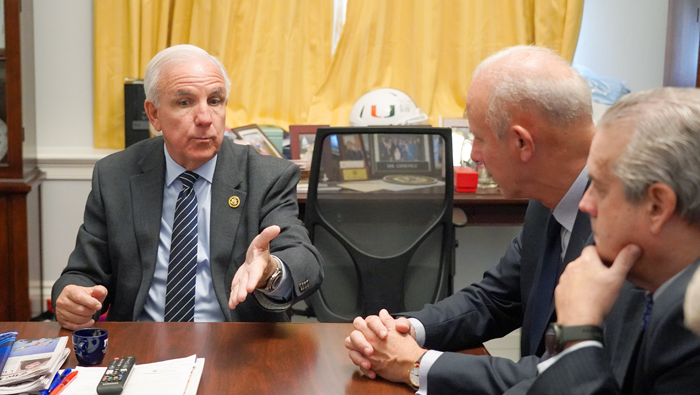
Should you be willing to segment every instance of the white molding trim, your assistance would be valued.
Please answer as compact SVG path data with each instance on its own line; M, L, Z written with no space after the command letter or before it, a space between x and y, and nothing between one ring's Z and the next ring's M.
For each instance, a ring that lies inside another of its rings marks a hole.
M46 180L91 180L93 168L95 163L106 156L119 151L112 149L99 149L88 147L38 147L37 152L37 157L38 165L46 174Z

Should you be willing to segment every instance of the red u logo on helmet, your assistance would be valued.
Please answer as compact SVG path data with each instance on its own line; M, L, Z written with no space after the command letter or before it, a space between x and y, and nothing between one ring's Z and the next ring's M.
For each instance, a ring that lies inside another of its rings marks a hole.
M372 105L371 108L371 115L376 118L389 118L395 115L395 106L393 105L389 105L389 110L390 108L389 114L385 116L378 115L377 112L377 105Z

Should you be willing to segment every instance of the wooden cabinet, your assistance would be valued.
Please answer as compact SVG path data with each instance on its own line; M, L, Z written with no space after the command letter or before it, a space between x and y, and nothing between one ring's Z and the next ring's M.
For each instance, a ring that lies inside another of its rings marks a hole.
M32 313L31 292L35 311L41 309L41 288L42 284L39 233L39 188L44 175L37 166L35 130L27 130L23 127L22 98L23 94L21 65L23 56L34 56L30 51L21 51L20 31L31 29L32 17L26 13L22 15L21 0L0 0L0 5L4 11L4 42L0 42L0 129L0 154L0 321L19 321L28 320Z

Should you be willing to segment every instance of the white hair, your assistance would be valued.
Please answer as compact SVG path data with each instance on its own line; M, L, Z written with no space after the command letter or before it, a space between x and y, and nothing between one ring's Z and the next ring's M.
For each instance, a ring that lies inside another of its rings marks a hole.
M231 84L224 66L217 58L209 54L204 50L193 45L185 44L180 44L164 49L154 56L149 62L146 68L144 83L146 98L154 103L156 107L159 107L160 92L162 72L165 67L174 64L181 64L187 61L194 60L206 60L211 62L218 67L225 82L226 94L228 100Z
M534 112L554 125L564 128L585 116L590 116L592 112L591 92L585 80L569 63L552 50L542 47L519 45L502 50L488 57L475 70L472 81L483 75L490 79L490 91L486 122L499 138L503 137L512 120L512 113L517 112ZM551 68L545 66L553 62L558 63L570 72L570 76L564 77L551 73Z
M631 127L633 132L629 143L619 158L611 166L612 173L622 182L626 199L633 203L642 202L649 187L655 183L663 183L672 188L676 195L677 202L676 213L690 224L700 226L700 90L692 88L663 88L625 95L602 116L600 128L607 133L612 133L611 127L623 123L625 127Z

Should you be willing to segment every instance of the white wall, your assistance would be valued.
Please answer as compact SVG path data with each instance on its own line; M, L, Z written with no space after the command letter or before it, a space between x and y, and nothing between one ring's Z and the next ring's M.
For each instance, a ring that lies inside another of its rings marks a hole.
M64 0L60 1L34 1L34 16L36 100L37 137L40 147L93 147L93 9L91 1L79 0Z
M60 274L75 243L78 228L82 221L83 208L90 188L90 178L92 163L104 154L104 150L93 150L93 35L92 2L83 0L64 0L59 2L49 1L34 1L34 60L35 102L26 104L24 110L32 109L35 115L37 146L40 167L48 174L41 188L42 244L41 248L44 271L44 297L50 297L50 287ZM23 10L29 1L23 0Z
M661 87L663 86L663 78L666 32L668 12L668 1L662 0L585 0L581 30L574 63L584 65L598 74L620 78L628 82L628 86L633 92Z

